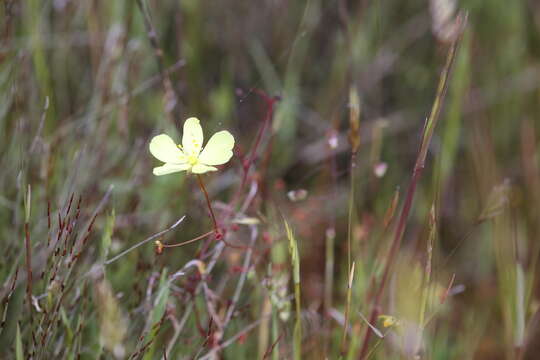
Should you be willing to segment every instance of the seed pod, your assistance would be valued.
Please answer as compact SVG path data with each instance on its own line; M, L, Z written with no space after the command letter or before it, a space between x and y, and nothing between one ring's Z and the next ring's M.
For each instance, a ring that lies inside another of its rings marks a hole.
M355 153L357 152L360 145L360 102L358 93L355 87L351 87L349 93L349 107L350 111L349 116L349 132L348 137L352 152Z

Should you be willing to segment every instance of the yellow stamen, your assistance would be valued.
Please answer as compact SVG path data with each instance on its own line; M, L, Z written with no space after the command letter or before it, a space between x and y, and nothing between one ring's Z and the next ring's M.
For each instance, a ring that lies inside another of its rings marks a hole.
M189 157L188 155L187 161L189 164L193 166L194 165L198 163L198 158L196 156L190 155Z

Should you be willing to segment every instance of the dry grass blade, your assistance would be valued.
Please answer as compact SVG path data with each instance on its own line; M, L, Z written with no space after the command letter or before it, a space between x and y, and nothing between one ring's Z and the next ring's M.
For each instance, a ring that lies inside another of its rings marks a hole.
M448 86L448 82L460 42L461 37L459 37L451 44L445 65L440 76L437 93L432 107L430 115L427 119L422 134L422 140L413 172L404 203L395 232L395 235L385 263L384 271L379 285L377 289L369 319L370 324L375 321L383 294L398 252L412 205L417 185L424 167L428 149L436 126ZM361 350L359 356L359 360L364 360L368 353L371 331L367 330L364 337ZM462 14L464 29L466 22L466 16Z

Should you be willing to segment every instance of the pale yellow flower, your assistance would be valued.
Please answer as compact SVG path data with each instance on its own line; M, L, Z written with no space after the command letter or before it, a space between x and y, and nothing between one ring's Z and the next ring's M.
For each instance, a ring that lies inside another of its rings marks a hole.
M161 134L154 137L150 142L149 149L152 155L166 164L153 168L153 174L159 176L181 171L187 171L196 174L202 174L211 171L215 171L218 169L213 165L221 165L227 163L233 155L234 137L227 131L220 131L214 134L209 140L203 150L203 132L198 119L194 117L186 119L183 129L182 145L177 145L167 134Z

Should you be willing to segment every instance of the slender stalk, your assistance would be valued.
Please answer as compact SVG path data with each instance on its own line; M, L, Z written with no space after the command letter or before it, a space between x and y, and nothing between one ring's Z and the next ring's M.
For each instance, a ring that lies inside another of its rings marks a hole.
M260 318L254 322L249 325L245 327L235 335L215 347L206 354L199 359L204 360L212 359L216 358L216 354L237 341L240 337L244 336L260 324L268 315Z
M165 66L164 52L160 46L158 41L157 34L148 10L145 5L144 0L137 0L137 4L143 17L145 28L151 45L153 49L158 66L158 68L165 94L165 111L170 121L174 124L174 118L172 111L178 103L178 97L175 91L168 73Z
M357 155L360 144L360 99L356 88L351 86L349 93L349 105L350 109L349 120L349 130L348 139L351 147L350 168L350 190L348 212L347 251L347 270L350 271L348 280L347 295L347 300L345 312L345 321L341 344L340 356L344 357L347 351L346 346L347 333L349 326L349 321L351 304L352 288L352 283L354 275L355 262L352 262L352 242L354 223L354 217L353 216L355 205L356 165Z
M300 360L302 355L302 338L301 315L301 309L300 266L300 261L297 241L287 221L284 219L287 237L289 241L289 250L291 258L291 262L293 269L293 274L295 306L296 312L295 323L293 333L293 356L294 360Z
M334 227L327 229L326 233L325 248L325 281L324 286L324 310L325 332L323 348L324 349L324 353L326 356L328 349L328 336L330 329L330 320L329 316L332 305L333 275L334 277L334 250L335 232Z
M334 279L334 246L336 234L336 219L335 212L331 212L329 219L329 224L325 235L325 269L324 292L324 325L323 352L324 356L327 356L329 348L331 326L333 321L329 315L332 307L332 299ZM334 124L328 135L327 143L328 157L328 169L331 189L334 199L338 199L337 180L338 176L337 171L337 164L335 146L335 141L337 137L337 131L338 125L334 119Z
M30 321L32 322L32 262L32 251L30 237L29 225L31 209L31 187L29 183L27 186L27 192L24 199L25 215L24 231L25 235L26 264L27 272L27 288L26 286L27 300L29 309Z
M215 215L213 209L211 205L211 200L210 202L209 196L203 181L202 176L198 174L197 177L199 185L203 193L204 193L208 208L210 212L214 227L214 232L215 230L216 235L220 234Z
M414 198L415 191L425 165L427 153L439 116L442 105L447 91L449 78L451 71L457 52L458 47L462 36L460 35L451 45L447 57L445 65L441 73L436 96L431 111L430 115L426 121L423 131L421 145L413 171L410 184L408 188L403 208L401 212L394 236L393 241L388 254L382 278L378 289L375 296L369 320L370 323L374 323L378 314L383 294L389 278L392 266L398 253ZM372 332L369 328L365 333L360 353L358 359L365 360L368 352L369 342ZM466 22L466 17L462 17L462 25L465 26Z
M300 360L302 355L302 338L301 315L301 295L300 282L295 282L294 285L296 317L295 318L295 322L293 334L293 351L295 360Z
M350 270L348 282L347 293L347 300L345 312L345 321L343 333L341 343L341 357L345 356L347 351L346 346L346 341L349 324L351 302L352 290L352 286L354 277L355 265L354 261Z
M347 268L350 269L352 261L352 244L353 222L354 203L355 195L355 185L356 179L355 175L356 171L356 152L351 153L351 161L350 165L351 175L350 179L351 179L348 212L348 223L347 246Z
M128 253L142 245L143 245L153 240L162 236L175 228L181 223L182 223L185 218L185 214L171 226L170 227L155 234L136 244L124 251L110 259L104 262L104 265L108 265L122 257Z
M349 105L350 109L349 120L349 128L348 139L351 147L350 168L351 175L350 176L350 194L349 198L348 221L347 252L348 257L347 268L349 270L351 269L352 247L353 218L356 177L355 178L356 171L356 159L360 144L360 99L356 88L351 86L349 93Z
M27 299L29 310L29 314L32 315L32 280L33 282L32 275L32 256L30 239L29 230L29 225L27 222L24 224L25 238L26 260L27 282L26 291Z
M262 91L256 89L255 92L262 97L265 102L267 107L263 123L258 133L254 144L249 156L248 160L244 162L243 166L244 168L244 172L240 188L241 189L245 186L250 169L254 161L257 154L257 151L262 140L263 135L268 127L273 117L275 104L279 99L274 97L271 97Z
M214 231L210 231L192 239L180 243L174 244L163 244L159 245L163 247L163 248L167 248L180 247L197 241L203 239L212 234L215 233L215 229Z
M243 264L242 266L243 270L238 281L233 297L223 321L223 328L224 330L232 318L234 312L238 302L240 298L241 293L251 265L251 260L253 252L253 247L258 236L258 231L256 227L252 227L251 232L250 246L247 249Z
M274 349L280 340L283 334L278 335L278 326L279 326L276 312L272 312L272 336L273 342L270 348L269 349L269 353L272 354L272 359L275 360L279 360L279 351L274 351Z
M419 319L420 335L415 350L416 351L420 350L422 344L421 343L427 322L426 321L426 312L428 301L432 295L431 286L432 271L433 249L434 241L436 236L437 228L435 206L433 203L429 217L429 234L426 251L427 257L424 274L420 307Z

